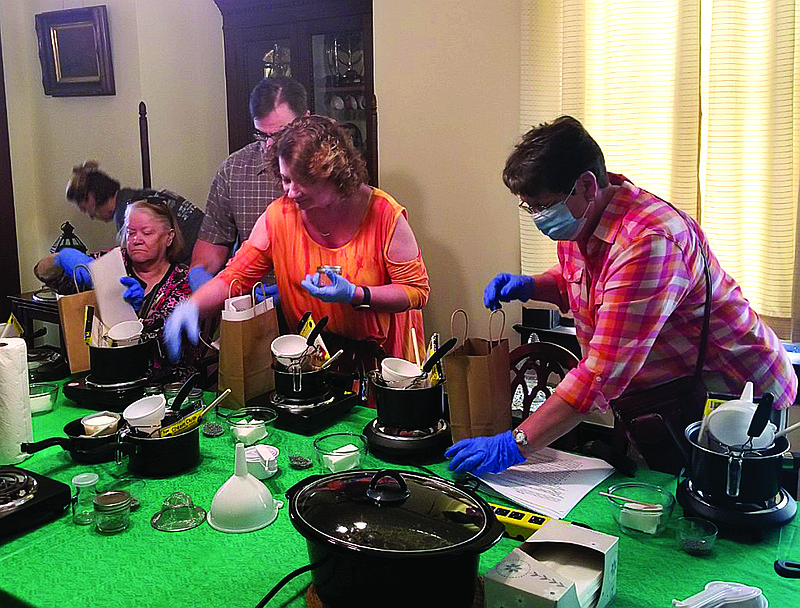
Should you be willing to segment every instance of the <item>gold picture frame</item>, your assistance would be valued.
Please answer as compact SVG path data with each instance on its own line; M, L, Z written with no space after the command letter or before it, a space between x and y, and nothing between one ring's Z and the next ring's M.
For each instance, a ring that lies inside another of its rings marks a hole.
M80 96L115 95L115 87L106 6L96 6L35 14L35 18L44 93L51 96Z

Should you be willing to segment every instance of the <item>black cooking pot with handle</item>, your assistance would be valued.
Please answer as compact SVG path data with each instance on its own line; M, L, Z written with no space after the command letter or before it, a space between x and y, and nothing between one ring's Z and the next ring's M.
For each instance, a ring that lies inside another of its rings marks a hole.
M98 451L103 447L118 442L117 433L107 435L91 437L85 435L85 430L80 418L67 423L63 429L65 437L53 437L31 443L22 443L20 447L22 452L32 454L51 447L58 446L68 452L74 462L85 464L97 464L111 461L115 458L113 450Z
M418 604L466 608L472 605L475 593L480 555L499 541L504 530L491 509L478 495L441 478L397 470L363 470L308 477L287 491L290 521L306 539L310 561L318 566L312 574L316 592L322 602L331 608L398 607Z
M141 343L125 346L107 347L89 346L89 352L91 375L92 381L98 384L112 384L137 380L148 377L152 362L159 347L157 338L149 335L143 337Z
M118 452L129 456L128 469L132 472L147 477L166 477L182 473L196 466L200 459L199 439L200 425L186 432L166 437L143 437L135 434L127 429L119 435L119 442L111 443L99 449L97 453Z
M701 422L689 424L685 430L685 435L691 447L691 461L690 476L693 488L700 491L718 506L734 506L738 504L756 504L763 503L775 497L780 492L783 461L783 453L789 449L788 439L780 437L768 448L757 450L731 450L724 452L716 451L697 443Z

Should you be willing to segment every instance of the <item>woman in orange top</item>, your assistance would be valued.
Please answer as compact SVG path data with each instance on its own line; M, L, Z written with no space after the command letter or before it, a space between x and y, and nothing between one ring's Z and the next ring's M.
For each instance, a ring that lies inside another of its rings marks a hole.
M414 359L411 327L415 329L420 349L424 351L424 334L421 311L429 295L428 277L421 253L406 217L406 211L388 194L366 184L366 165L345 131L331 118L319 116L301 116L279 134L271 149L272 167L283 183L285 195L268 206L249 237L223 271L201 288L169 318L164 337L171 356L178 355L183 332L191 342L196 342L197 317L219 311L235 278L238 292L246 293L270 267L274 269L282 306L290 327L295 327L304 313L310 311L316 320L328 315L327 330L338 336L373 346L378 359L383 355ZM342 267L341 275L328 272L323 278L316 270L321 265Z

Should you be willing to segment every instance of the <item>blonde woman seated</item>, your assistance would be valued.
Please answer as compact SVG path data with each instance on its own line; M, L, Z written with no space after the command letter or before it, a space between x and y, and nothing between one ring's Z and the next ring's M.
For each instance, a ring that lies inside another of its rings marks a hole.
M189 286L186 267L178 263L183 249L182 235L170 210L161 197L152 197L130 203L127 207L123 227L120 233L120 244L128 276L120 278L126 289L123 298L133 306L143 323L145 333L156 333L161 340L165 321L175 307L191 293ZM33 271L41 281L60 294L76 293L76 283L82 288L91 288L91 278L87 270L79 265L89 263L104 252L97 252L90 256L69 247L40 260ZM156 353L155 368L165 373L174 372L181 380L193 373L200 354L200 348L194 345L184 352L178 363L174 365Z

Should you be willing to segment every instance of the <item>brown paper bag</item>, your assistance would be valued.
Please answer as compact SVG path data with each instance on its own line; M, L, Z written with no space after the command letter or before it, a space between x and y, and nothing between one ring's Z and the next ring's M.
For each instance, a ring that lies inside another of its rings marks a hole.
M451 430L453 442L466 438L481 436L490 436L512 428L509 347L508 340L502 337L506 318L501 310L503 324L497 341L492 339L492 313L489 318L489 340L468 337L468 321L466 312L460 309L454 312L451 318L451 333L455 334L452 325L457 314L463 314L465 319L463 343L446 357L447 390L449 403Z
M60 326L66 349L70 372L75 373L90 370L89 347L84 341L85 329L85 311L87 306L97 306L94 289L76 294L59 297L57 301L60 321Z
M279 334L276 308L266 309L263 302L253 307L253 315L233 314L231 318L238 316L237 320L229 320L224 313L220 325L220 348L218 374L218 384L220 392L230 387L231 391L226 403L229 408L236 409L244 407L247 400L262 394L274 388L274 377L272 371L271 343ZM239 313L243 312L240 306L235 312Z

